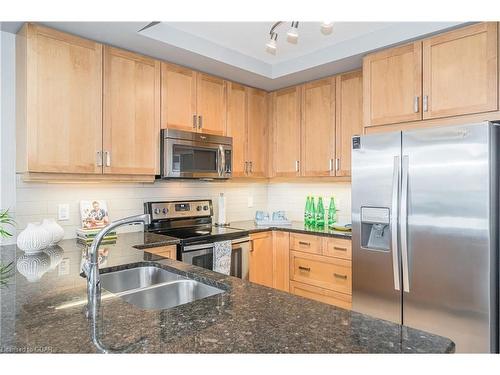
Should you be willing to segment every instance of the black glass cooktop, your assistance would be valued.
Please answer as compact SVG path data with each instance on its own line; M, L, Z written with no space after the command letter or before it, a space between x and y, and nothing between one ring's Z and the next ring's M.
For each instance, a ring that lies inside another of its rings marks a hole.
M212 226L210 227L165 229L164 230L160 229L155 230L155 233L162 234L177 238L181 240L181 245L183 244L195 242L212 242L226 240L231 240L243 237L248 236L249 232L244 230L225 227Z

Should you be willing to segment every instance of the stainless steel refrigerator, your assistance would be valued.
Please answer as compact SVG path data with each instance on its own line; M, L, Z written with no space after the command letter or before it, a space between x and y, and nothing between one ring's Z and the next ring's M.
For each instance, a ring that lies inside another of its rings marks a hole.
M499 127L492 123L484 123L368 135L352 138L353 303L353 310L450 338L455 342L457 352L498 352L498 264L498 201L498 189Z

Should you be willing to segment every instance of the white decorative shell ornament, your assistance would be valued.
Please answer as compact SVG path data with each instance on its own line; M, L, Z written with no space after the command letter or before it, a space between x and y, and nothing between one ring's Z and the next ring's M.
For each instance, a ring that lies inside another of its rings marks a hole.
M52 246L59 242L64 236L64 229L53 219L43 219L42 223L42 227L48 231L50 233L51 237L51 241L49 245L50 246Z
M29 223L25 229L18 235L17 240L17 246L28 254L32 254L41 252L44 249L49 246L52 240L51 234L41 225L37 223Z

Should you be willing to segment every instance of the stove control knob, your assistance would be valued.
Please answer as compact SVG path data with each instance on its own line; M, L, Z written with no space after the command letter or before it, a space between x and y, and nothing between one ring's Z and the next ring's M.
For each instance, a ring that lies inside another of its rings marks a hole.
M154 214L160 214L161 210L159 208L155 208L154 210Z
M198 206L197 206L196 210L199 211L203 210L202 209L202 206L200 205Z
M165 215L168 213L168 209L167 208L163 208L162 213L163 211L164 216Z
M209 208L206 204L203 208L203 210L207 211Z

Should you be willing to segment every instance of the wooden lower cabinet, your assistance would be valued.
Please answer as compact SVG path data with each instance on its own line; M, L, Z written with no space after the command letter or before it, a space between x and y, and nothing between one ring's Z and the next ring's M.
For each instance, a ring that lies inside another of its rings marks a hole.
M256 233L250 236L251 242L251 247L249 259L249 281L262 285L285 291L289 291L289 233L280 231Z
M336 306L347 309L351 309L352 305L352 296L348 294L341 293L329 290L294 281L290 281L290 293L300 296Z
M177 259L177 246L175 245L167 245L169 246L164 246L152 248L150 248L146 250L145 251L156 255L175 260Z
M272 232L253 233L250 237L251 245L249 260L249 280L252 282L269 287L273 287L273 239Z
M250 234L251 246L249 266L249 278L251 282L285 291L301 296L347 309L351 309L352 297L352 280L351 241L348 239L320 236L282 231L270 231Z
M347 294L352 294L352 277L351 262L347 260L324 256L291 251L290 256L290 276L292 280L323 288L328 289Z

